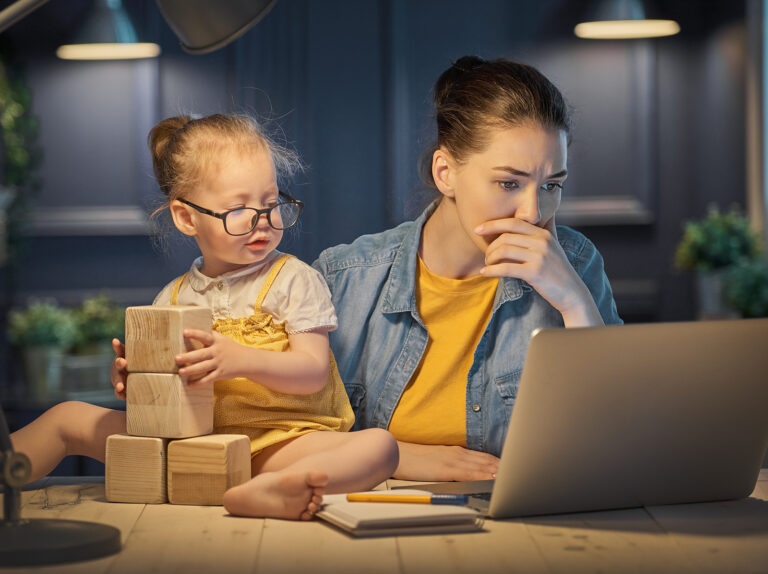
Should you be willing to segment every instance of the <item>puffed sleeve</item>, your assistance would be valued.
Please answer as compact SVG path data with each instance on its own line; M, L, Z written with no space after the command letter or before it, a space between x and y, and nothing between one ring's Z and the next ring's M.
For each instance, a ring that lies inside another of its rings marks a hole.
M285 324L286 331L291 334L319 329L334 330L337 326L337 317L332 303L329 289L322 276L318 271L293 256L288 260L278 276L278 280L270 291L270 295L264 303L264 308Z
M174 280L166 285L158 294L155 298L152 304L155 305L169 305L173 286L176 280Z

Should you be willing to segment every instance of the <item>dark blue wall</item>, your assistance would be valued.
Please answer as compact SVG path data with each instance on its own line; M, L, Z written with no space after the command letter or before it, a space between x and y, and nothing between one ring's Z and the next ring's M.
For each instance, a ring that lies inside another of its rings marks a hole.
M325 247L392 226L417 212L423 203L415 165L423 149L431 143L430 88L439 73L460 55L503 56L535 64L558 84L574 108L575 125L566 195L571 201L562 220L583 229L603 251L622 314L629 320L672 320L693 318L690 277L672 270L672 253L684 219L704 214L710 202L745 205L744 116L745 17L742 2L656 2L684 28L679 36L654 41L592 42L576 39L571 30L586 6L584 1L438 0L280 0L260 23L229 47L204 57L185 54L151 0L126 1L145 39L159 42L164 52L158 60L115 63L63 62L52 55L57 45L67 40L88 8L88 0L52 1L5 33L33 91L45 160L40 170L42 185L37 198L38 214L29 223L23 260L4 270L8 305L21 303L30 296L50 295L70 304L106 287L127 304L147 303L163 284L187 268L195 252L194 245L171 239L165 252L154 247L144 220L161 196L153 181L145 142L148 129L159 119L182 112L248 111L275 121L309 167L291 189L308 204L300 230L284 246L309 262ZM604 212L609 201L620 201L622 213Z

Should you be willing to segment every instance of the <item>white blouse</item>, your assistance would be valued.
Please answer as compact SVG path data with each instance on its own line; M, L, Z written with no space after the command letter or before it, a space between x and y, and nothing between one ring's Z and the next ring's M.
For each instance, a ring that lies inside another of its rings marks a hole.
M313 268L295 257L291 257L287 261L272 285L262 305L262 311L272 315L276 323L284 325L288 334L303 332L319 329L334 330L337 326L337 319L328 288L321 274ZM225 318L241 318L254 314L254 304L274 261L284 254L275 250L264 260L214 278L208 277L200 272L204 258L198 257L194 262L180 288L177 303L181 305L197 305L211 308L214 320ZM154 300L154 305L168 305L176 278L164 287Z

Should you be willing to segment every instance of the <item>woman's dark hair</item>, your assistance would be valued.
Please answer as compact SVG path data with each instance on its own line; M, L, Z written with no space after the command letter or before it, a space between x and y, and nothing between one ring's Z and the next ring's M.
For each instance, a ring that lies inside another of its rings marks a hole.
M434 187L431 169L433 151L441 147L447 150L456 161L462 162L471 154L483 151L488 143L491 128L512 127L533 123L549 129L563 130L566 134L570 134L570 121L568 109L562 94L546 77L533 67L503 59L487 61L473 56L465 56L458 60L439 77L434 86L434 97L437 126L437 141L421 158L420 172L425 183Z

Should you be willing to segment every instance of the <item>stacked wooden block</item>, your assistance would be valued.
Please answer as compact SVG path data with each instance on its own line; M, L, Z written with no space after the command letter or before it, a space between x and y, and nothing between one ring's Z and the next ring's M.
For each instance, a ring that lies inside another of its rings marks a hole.
M141 306L126 308L127 403L126 407L127 433L109 436L106 447L106 500L116 502L157 503L169 501L175 504L220 505L225 490L250 479L250 442L246 435L213 435L213 384L198 385L177 373L176 355L202 347L199 342L182 337L184 329L211 330L212 320L210 309L196 306Z

